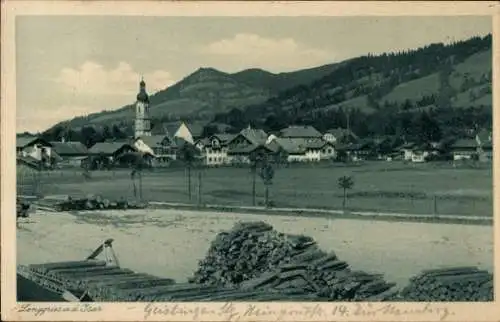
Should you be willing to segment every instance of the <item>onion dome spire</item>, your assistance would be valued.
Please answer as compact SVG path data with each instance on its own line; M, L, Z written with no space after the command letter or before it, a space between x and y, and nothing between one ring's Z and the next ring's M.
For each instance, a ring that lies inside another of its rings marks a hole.
M143 102L145 103L149 103L149 97L146 91L146 84L142 76L141 79L139 88L139 92L137 95L137 101Z

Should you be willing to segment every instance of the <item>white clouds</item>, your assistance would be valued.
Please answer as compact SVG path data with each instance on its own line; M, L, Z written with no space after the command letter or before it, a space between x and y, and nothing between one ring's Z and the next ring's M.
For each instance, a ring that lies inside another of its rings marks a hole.
M87 61L76 69L70 68L63 68L55 80L75 95L83 94L84 95L108 95L133 96L137 91L141 75L133 69L131 65L125 62L119 62L115 68L107 69L103 66L95 62ZM157 70L143 74L148 88L148 92L152 93L165 88L173 83L172 77L169 72L162 70Z
M334 56L327 51L315 48L309 48L297 42L292 38L268 38L249 33L240 33L231 38L220 40L209 44L202 50L206 53L221 56L227 59L233 59L238 61L242 67L260 67L275 70L281 68L285 68L298 69L305 66L312 66L319 64L333 62Z

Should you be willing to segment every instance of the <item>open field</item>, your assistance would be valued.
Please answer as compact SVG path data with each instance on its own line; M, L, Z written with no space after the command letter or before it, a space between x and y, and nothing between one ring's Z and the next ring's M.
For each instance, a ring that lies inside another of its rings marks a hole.
M351 175L355 182L353 189L348 192L348 206L349 210L370 211L379 211L421 214L439 214L491 216L493 207L492 176L492 164L482 164L477 167L464 166L456 168L449 164L432 163L424 164L404 164L400 162L369 162L364 164L354 165L308 165L277 169L273 184L270 189L271 199L276 207L288 207L342 209L343 191L337 187L337 179L344 175ZM44 195L60 195L84 196L88 194L99 194L108 199L133 198L133 186L130 176L130 170L94 171L90 179L84 179L80 170L62 170L43 173L39 188ZM252 205L252 177L249 168L212 168L192 171L192 203L198 203L198 171L202 176L201 197L202 203L236 206L241 205ZM181 168L157 169L144 172L142 182L143 198L149 201L179 202L184 203L190 202L188 196L186 171L182 167ZM18 177L18 193L23 194L31 194L32 179ZM257 203L262 204L264 200L264 185L257 176Z
M492 271L493 263L493 231L491 226L365 221L342 219L308 218L227 213L168 210L129 210L73 213L49 213L37 212L25 223L21 223L17 231L17 264L28 264L69 260L79 260L87 256L105 239L112 238L116 241L113 246L122 267L163 277L173 278L179 282L187 280L196 270L198 263L206 254L211 242L219 232L229 229L238 221L264 220L280 232L312 236L323 250L335 252L341 260L347 261L353 269L385 274L386 280L396 282L400 286L405 285L410 277L422 270L450 266L475 266Z

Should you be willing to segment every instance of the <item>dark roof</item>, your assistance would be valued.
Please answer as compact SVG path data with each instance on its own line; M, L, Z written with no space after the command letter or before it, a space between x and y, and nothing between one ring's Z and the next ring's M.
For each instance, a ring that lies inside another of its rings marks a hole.
M347 136L351 136L356 139L358 138L350 129L338 128L334 129L331 129L325 132L331 134L336 138L342 138Z
M451 146L454 149L458 149L463 148L470 149L477 148L478 146L478 144L476 140L472 139L461 139L457 141Z
M274 152L270 147L263 145L250 144L245 146L240 146L233 148L228 151L229 154L247 154L252 152L259 148L263 148L269 151L270 152Z
M97 143L89 149L89 154L112 154L114 153L125 146L128 146L135 150L135 147L127 141L123 142L101 142Z
M200 138L202 139L198 139L194 142L195 144L195 145L199 143L200 143L205 146L210 144L210 142L209 138Z
M487 141L489 142L486 142L481 146L485 149L492 149L493 147L493 143L491 141Z
M39 142L47 146L51 146L51 144L47 141L39 137L34 137L24 136L22 137L16 137L16 148L21 148L37 143L35 142Z
M139 139L145 143L145 144L151 148L157 147L162 145L163 140L166 138L166 135L153 135L149 136L142 136L137 139Z
M62 156L66 155L67 156L73 155L75 156L79 156L88 154L88 150L85 145L80 142L73 142L69 141L71 142L50 142L53 148L53 152L55 151L58 155Z
M361 143L352 143L348 144L342 145L337 145L337 149L347 151L355 151L363 149L365 146L365 144Z
M416 147L416 143L410 142L408 142L403 144L397 148L398 150L407 149L414 149L412 148Z
M287 153L294 154L301 154L305 153L309 149L322 149L325 145L330 144L320 139L316 139L294 138L277 138L273 141L284 149Z
M492 138L492 131L484 129L483 129L477 133L477 137L480 141L480 143L491 142Z
M180 127L183 122L189 130L193 138L198 138L202 136L204 126L200 124L194 123L192 124L187 122L177 121L176 122L160 123L154 126L152 130L152 135L167 135L173 137L176 133Z
M272 141L267 144L266 145L267 148L273 152L276 152L281 151L279 150L283 148L274 140Z
M34 170L39 170L40 168L40 161L30 156L18 156L16 161L18 165L24 165Z
M236 135L235 134L219 133L211 136L211 138L214 137L220 140L222 144L226 144L236 137Z
M243 136L253 144L256 145L262 145L266 143L268 136L266 132L261 129L246 128L239 132ZM237 135L236 135L233 139L237 137Z
M307 151L306 150L305 146L300 144L300 142L296 139L282 138L278 138L273 141L277 143L283 150L289 154L303 154Z
M202 136L204 126L200 124L184 122L184 123L189 130L193 138L197 138ZM180 124L179 125L180 127Z
M280 131L280 137L299 138L318 138L322 137L322 134L313 127L311 126L290 126L286 128L285 128Z

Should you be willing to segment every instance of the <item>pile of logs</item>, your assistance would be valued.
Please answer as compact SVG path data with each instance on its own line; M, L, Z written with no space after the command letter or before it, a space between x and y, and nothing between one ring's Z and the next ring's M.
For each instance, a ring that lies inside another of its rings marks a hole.
M68 211L89 210L93 210L128 209L143 209L146 205L131 202L123 199L116 201L111 201L100 196L89 196L79 199L74 199L70 197L66 200L58 203L54 206L56 211Z
M168 278L160 278L146 274L136 273L128 269L106 266L104 261L87 260L81 261L50 263L18 267L18 274L50 290L60 293L67 291L83 296L94 302L129 301L165 302L170 301L181 302L204 301L229 301L244 300L248 301L293 300L307 301L314 300L313 296L287 292L260 290L248 290L210 285L183 283L177 283L173 280Z
M17 198L16 207L16 214L17 214L16 218L25 218L29 217L29 212L31 209L31 203L27 201Z
M279 292L303 296L307 295L317 300L321 298L331 300L356 301L379 301L393 299L397 291L393 290L395 284L386 282L381 275L365 273L351 270L346 262L339 260L334 253L327 253L321 250L313 239L306 236L288 235L276 232L270 225L262 222L250 222L248 223L239 223L229 231L220 233L212 243L205 259L201 261L199 267L189 282L209 285L237 287L246 290L260 290L272 293Z
M411 279L409 284L401 291L401 297L407 301L492 301L494 296L493 287L493 275L487 271L481 270L475 267L457 267L455 268L448 268L429 270L424 271Z

